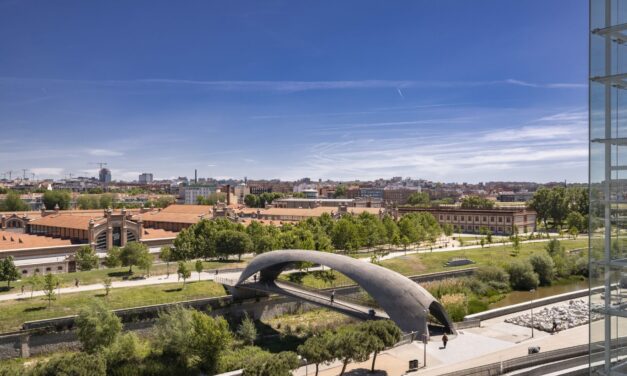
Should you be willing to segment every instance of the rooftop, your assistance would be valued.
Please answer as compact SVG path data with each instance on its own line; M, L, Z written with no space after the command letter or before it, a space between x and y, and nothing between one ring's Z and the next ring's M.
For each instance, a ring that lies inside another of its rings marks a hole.
M0 251L4 251L20 249L36 248L41 247L64 246L72 245L71 241L43 236L32 235L5 231L0 231Z

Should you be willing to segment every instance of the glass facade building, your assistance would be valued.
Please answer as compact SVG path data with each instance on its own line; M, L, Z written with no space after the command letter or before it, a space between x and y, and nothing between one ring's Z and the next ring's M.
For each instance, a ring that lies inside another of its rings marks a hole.
M622 288L627 279L627 190L627 0L590 0L589 122L590 126L589 174L590 194L590 312L592 319L589 327L591 374L608 375L627 375L627 350L622 348L627 332L627 303L622 302ZM603 290L593 290L592 286L604 285Z

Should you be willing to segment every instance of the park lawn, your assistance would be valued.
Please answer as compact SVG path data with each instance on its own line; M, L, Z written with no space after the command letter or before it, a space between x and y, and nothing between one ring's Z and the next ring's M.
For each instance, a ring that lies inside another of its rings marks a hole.
M87 271L80 271L73 273L63 273L55 274L59 279L62 287L69 287L74 286L76 278L79 280L80 285L87 285L91 284L102 283L105 278L110 278L114 281L120 281L128 277L128 267L120 267L118 268L104 268ZM227 260L229 261L203 261L203 270L232 268L243 267L246 265L246 261ZM20 292L22 284L25 286L25 291L30 291L30 286L21 280L11 283L11 289L6 289L6 282L0 289L0 294ZM153 265L150 271L150 275L162 275L167 273L167 265L162 263ZM143 271L134 266L133 271L133 275L138 277L147 274ZM169 270L171 274L176 273L177 267L177 262L171 262L169 266ZM195 269L195 261L189 261L187 264L188 269L194 271Z
M381 265L405 275L412 275L436 272L466 268L473 266L496 265L505 266L517 259L524 259L534 253L545 249L547 242L536 242L532 243L522 243L519 256L512 256L513 247L509 245L454 251L442 252L430 252L414 254L410 255L382 261ZM560 243L567 251L582 248L586 248L588 244L588 238L583 238L575 240L561 240ZM467 258L475 262L475 264L455 267L448 267L444 266L446 262L453 258Z
M111 289L109 295L105 297L105 290L100 290L60 294L49 309L46 297L38 297L0 302L0 332L4 332L18 330L24 322L72 315L76 314L93 299L100 299L111 309L116 309L166 303L227 295L223 286L211 281L202 281L200 282L188 282L183 289L183 283L177 284L173 283L150 286L145 286Z
M520 252L518 256L512 256L513 249L511 245L487 247L455 251L433 252L421 252L382 261L380 265L405 275L409 276L488 265L496 265L505 266L517 259L525 259L533 253L544 250L548 242L534 242L532 243L522 243ZM278 278L302 284L306 286L318 289L329 288L354 284L352 280L337 271L330 271L335 278L332 280L317 278L315 272L286 275L282 275ZM581 238L576 240L560 240L561 245L567 250L586 248L588 244L588 238ZM475 264L453 267L445 267L445 263L453 258L467 258L475 262Z

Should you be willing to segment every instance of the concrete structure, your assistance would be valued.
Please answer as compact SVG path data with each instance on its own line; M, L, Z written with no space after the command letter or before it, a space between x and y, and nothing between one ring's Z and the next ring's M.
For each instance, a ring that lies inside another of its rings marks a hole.
M536 212L522 207L516 208L474 209L464 209L457 207L422 208L416 207L399 207L396 212L397 215L403 215L414 212L428 212L433 215L440 225L449 224L454 226L458 231L470 233L479 233L481 227L485 227L492 231L492 233L505 235L512 234L514 227L520 233L526 233L535 231L536 227Z
M534 192L522 191L515 192L511 191L503 191L497 194L496 199L500 202L526 202L530 200L533 196Z
M198 197L208 198L211 194L216 193L216 186L189 186L184 188L184 203L187 205L194 205L198 203Z
M153 179L153 174L151 173L141 173L143 174L139 175L138 182L141 184L148 184L152 183Z
M256 256L248 265L241 274L237 284L242 284L256 273L260 273L259 281L263 283L264 281L273 282L283 270L293 263L305 261L326 266L338 271L354 281L366 291L404 332L417 332L421 335L428 333L427 324L427 317L429 313L438 320L450 331L454 331L453 324L441 304L426 290L413 281L402 275L391 270L346 256L324 252L315 252L304 250L280 250L266 253Z

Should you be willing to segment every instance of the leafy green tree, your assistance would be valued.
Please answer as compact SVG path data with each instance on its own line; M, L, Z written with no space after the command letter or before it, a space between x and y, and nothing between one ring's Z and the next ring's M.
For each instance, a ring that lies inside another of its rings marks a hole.
M164 358L174 360L178 363L187 366L188 362L188 358L191 354L190 343L190 339L193 333L192 314L192 310L184 308L180 306L174 306L164 311L160 312L153 330L155 341L153 342Z
M116 207L115 206L115 202L117 201L117 195L108 193L106 193L99 196L99 207L103 209L112 208Z
M59 282L58 278L52 274L46 274L44 277L43 287L43 291L45 296L48 301L48 307L50 307L52 300L56 300L56 295L55 290Z
M534 271L533 267L528 260L518 260L511 263L508 267L508 273L510 277L510 284L513 289L523 291L528 291L536 288L539 284L539 277Z
M375 372L375 364L377 356L379 352L394 345L400 341L402 333L396 324L390 320L376 320L365 322L359 326L360 329L375 339L373 346L374 346L374 354L371 368L371 372Z
M71 198L71 192L64 190L54 190L50 191L46 191L42 196L42 200L47 209L54 209L58 205L59 209L66 210L70 208Z
M105 290L105 296L108 296L110 292L110 290L112 286L112 279L108 277L103 279L103 286Z
M117 267L122 266L121 255L122 251L120 247L114 246L108 250L104 260L105 266L109 268L113 268Z
M132 273L132 267L137 266L145 270L148 262L152 263L152 258L149 252L148 248L145 244L138 242L128 242L122 249L120 253L120 260L123 266L129 266L129 273Z
M429 206L430 204L430 198L428 193L426 192L413 192L409 197L407 202L409 205L416 206Z
M442 229L445 235L449 237L453 235L454 229L453 225L447 223L443 225L442 224Z
M568 198L566 195L566 189L563 187L555 187L551 190L550 197L550 215L553 221L553 224L561 229L561 227L565 219L569 212L569 205Z
M334 198L342 198L346 197L347 191L346 185L340 184L335 187L334 195L333 193Z
M572 211L567 215L566 220L566 225L569 230L575 228L578 232L585 232L587 227L586 219L582 214L577 211Z
M543 222L545 230L548 232L548 221L551 217L551 190L545 187L541 187L536 191L531 199L528 204L530 208L536 211L538 220Z
M0 280L7 282L7 287L10 288L10 283L19 279L20 275L17 268L14 263L12 256L8 256L3 259L0 266Z
M32 370L29 376L106 376L107 372L105 358L99 354L90 354L79 352L75 353L68 353L54 356L47 361L38 363Z
M41 276L37 273L34 273L33 275L27 278L26 283L26 284L30 286L31 294L31 299L33 296L34 290L38 288L43 285L43 280Z
M82 271L88 271L97 268L99 260L94 250L88 245L84 245L78 249L75 255L75 259L77 268Z
M183 279L183 286L185 286L186 282L187 279L191 277L191 272L188 268L185 262L181 261L178 262L178 267L177 272L179 276Z
M20 196L17 192L9 190L4 200L0 201L0 211L29 211L29 206L22 200L21 200Z
M195 235L192 228L182 230L176 237L173 243L174 247L172 250L172 261L186 261L190 259L194 256L194 250L198 239Z
M246 206L253 208L259 207L259 200L258 196L251 194L249 194L244 197L244 202Z
M141 363L147 357L150 352L150 342L142 340L133 332L128 332L118 336L115 342L108 347L104 352L106 357L107 365L107 369L109 373L118 374L123 374L122 372L118 373L112 371L118 369L123 365L132 365L136 366Z
M77 336L82 346L83 350L89 353L96 353L113 344L116 340L122 329L120 318L111 311L99 300L93 300L87 308L82 309L76 319L77 331Z
M315 376L318 376L319 368L319 364L329 363L335 359L331 351L332 333L326 332L321 335L315 335L309 338L301 345L297 349L298 354L308 362L311 362L315 364L316 368Z
M347 366L349 362L362 362L368 360L369 354L375 350L377 346L377 340L371 335L363 331L359 330L354 326L348 326L343 328L334 335L330 348L334 358L342 360L343 365L340 375L344 375Z
M239 232L235 230L223 230L218 232L215 241L217 255L225 256L228 260L229 255L237 255L241 261L241 255L245 253L251 252L253 248L253 244L249 236L245 233Z
M539 280L539 284L542 286L550 285L555 277L555 265L553 260L547 253L543 252L539 252L530 256L529 259L534 271L538 276Z
M339 250L354 251L360 248L360 242L358 230L356 224L346 216L342 216L335 224L332 231L331 238L334 247Z
M162 261L166 262L166 267L167 277L169 277L170 273L169 268L169 264L172 258L172 251L171 247L167 246L163 246L160 250L159 257Z
M198 280L200 281L202 270L203 272L203 263L201 260L197 260L195 263L195 270L198 274Z
M292 352L285 351L277 354L269 354L271 353L259 354L249 361L243 371L243 376L291 376L293 370L299 366L299 361L297 355Z
M492 209L494 206L494 201L484 198L477 196L470 195L472 196L467 196L461 199L461 208L466 209Z
M240 339L247 345L252 345L256 340L258 336L257 330L253 320L249 318L246 312L242 321L239 325L237 329L237 334Z
M207 374L215 374L220 356L232 341L232 336L227 321L222 317L215 318L195 310L192 313L192 334L189 339L191 354L199 358L199 368Z

